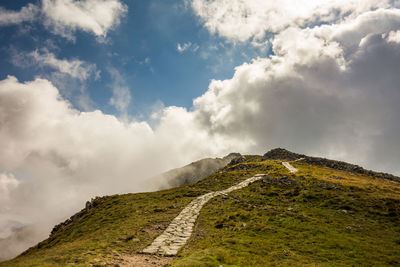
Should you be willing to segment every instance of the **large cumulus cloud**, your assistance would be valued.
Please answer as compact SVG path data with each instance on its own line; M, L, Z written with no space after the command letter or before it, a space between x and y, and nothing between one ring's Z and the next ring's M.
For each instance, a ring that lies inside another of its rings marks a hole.
M333 23L347 18L351 19L367 11L382 8L389 8L399 4L389 0L366 0L362 1L354 0L327 0L311 1L305 0L295 1L291 0L275 1L243 0L187 0L196 15L201 19L205 26L211 33L218 34L232 41L244 41L250 39L261 39L268 33L274 33L282 31L288 27L295 26L303 27L312 25L316 23Z
M232 79L221 81L212 81L207 92L194 101L197 117L210 131L228 136L240 136L249 140L256 145L250 150L261 153L267 148L279 146L288 147L296 151L332 157L362 164L368 167L400 174L397 160L400 156L400 149L398 119L399 114L400 80L398 73L400 58L400 47L396 39L396 32L400 27L400 13L398 9L379 10L366 12L352 19L348 19L340 23L307 28L289 27L275 36L272 41L273 55L267 58L258 58L237 68Z
M0 82L0 203L1 211L0 222L3 226L0 232L0 247L10 247L8 240L2 242L1 238L7 238L14 232L9 229L15 228L15 223L30 226L29 242L22 245L13 244L16 249L9 256L46 237L53 225L83 207L85 201L97 195L155 190L165 186L162 181L149 180L148 178L168 169L185 164L202 157L230 151L234 148L231 141L220 139L216 136L211 137L193 118L194 115L183 108L169 107L159 110L155 119L159 121L153 130L146 122L123 121L112 115L107 115L98 110L91 112L81 112L73 108L66 100L61 97L58 90L47 80L39 78L30 82L21 83L14 77L10 76Z

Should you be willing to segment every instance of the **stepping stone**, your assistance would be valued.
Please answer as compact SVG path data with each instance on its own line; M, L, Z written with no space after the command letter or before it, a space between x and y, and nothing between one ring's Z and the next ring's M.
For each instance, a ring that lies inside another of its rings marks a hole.
M243 188L255 181L262 179L265 175L263 174L257 174L240 183L222 191L211 192L198 197L190 202L181 212L178 216L174 218L170 224L164 232L154 240L152 244L144 249L141 253L167 255L172 256L177 254L180 248L182 248L191 235L193 231L194 224L199 214L202 207L211 199L217 196L226 194L235 190ZM293 168L290 164L287 163Z
M288 169L290 173L293 173L298 171L299 170L295 168L288 162L282 162L282 166L283 165Z

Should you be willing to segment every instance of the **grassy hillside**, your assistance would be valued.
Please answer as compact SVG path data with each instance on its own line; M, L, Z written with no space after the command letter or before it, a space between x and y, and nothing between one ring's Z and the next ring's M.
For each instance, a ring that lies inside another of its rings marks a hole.
M82 217L63 227L47 239L15 259L0 264L0 266L101 266L142 262L137 266L161 266L165 264L176 266L271 266L289 265L336 266L362 265L379 266L400 265L400 183L370 176L297 162L291 164L300 170L292 175L277 160L262 160L262 156L246 156L236 164L227 166L224 170L194 184L152 193L118 195L106 197L93 208L83 212ZM137 254L164 230L170 221L193 199L207 192L226 188L258 173L267 173L268 177L245 188L213 199L204 206L196 223L194 233L189 241L176 257L159 257Z

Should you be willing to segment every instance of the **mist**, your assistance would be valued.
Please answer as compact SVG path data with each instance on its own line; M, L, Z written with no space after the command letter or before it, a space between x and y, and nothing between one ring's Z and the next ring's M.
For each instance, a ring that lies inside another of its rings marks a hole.
M0 187L1 214L0 249L3 259L12 257L48 236L52 227L84 207L84 203L92 197L113 194L153 191L165 186L165 181L149 178L174 167L182 166L197 159L229 151L233 148L226 142L219 142L218 138L211 138L195 124L191 114L182 108L169 107L162 111L157 125L154 130L145 122L125 122L112 115L107 115L98 110L91 112L81 112L73 108L70 103L61 97L57 89L48 80L38 79L31 82L21 83L13 76L0 82L0 168L1 172Z

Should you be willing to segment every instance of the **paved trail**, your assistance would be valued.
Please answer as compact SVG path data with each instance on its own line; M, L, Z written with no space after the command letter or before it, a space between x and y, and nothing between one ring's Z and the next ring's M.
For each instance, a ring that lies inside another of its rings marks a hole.
M165 231L153 241L153 243L142 251L143 253L169 255L176 255L178 251L186 242L190 237L192 233L195 222L203 205L214 197L229 193L229 192L243 188L254 182L263 178L264 174L259 174L247 179L240 183L222 191L214 191L198 197L189 203L181 212L178 216L174 218Z
M295 168L288 162L282 162L283 165L292 173L296 172L299 170Z

